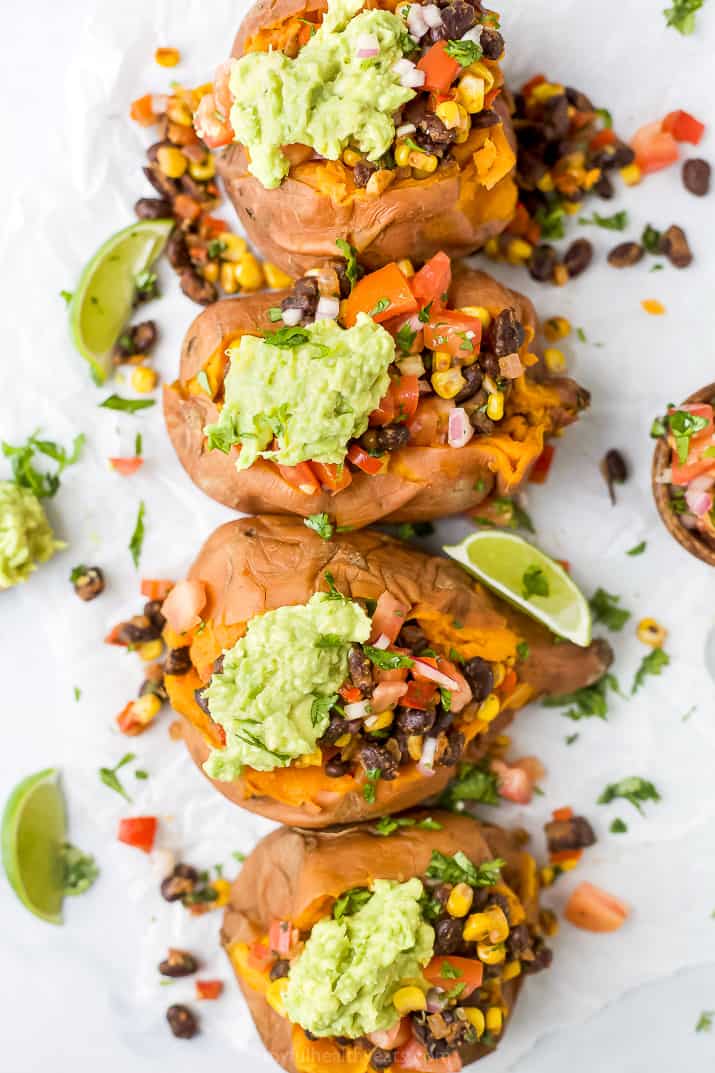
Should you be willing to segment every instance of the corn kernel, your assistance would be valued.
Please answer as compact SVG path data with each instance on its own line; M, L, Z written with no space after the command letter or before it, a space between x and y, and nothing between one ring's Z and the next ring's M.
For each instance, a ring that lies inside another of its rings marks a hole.
M484 249L487 256L493 259L498 259L500 252L499 241L495 238L491 238L486 242Z
M460 113L464 113L465 110L454 100L448 100L440 103L435 110L436 114L446 128L450 129L454 129L458 127L460 123Z
M323 761L322 751L318 749L312 753L305 754L299 757L293 762L296 767L304 768L314 766L320 766Z
M466 382L459 369L455 367L444 371L439 371L434 373L431 378L431 383L434 390L439 397L447 399L455 398Z
M237 263L248 253L248 244L244 238L231 232L227 231L221 233L219 240L222 246L221 257L225 260Z
M412 1012L422 1011L426 1010L426 998L424 993L419 987L413 986L407 986L397 990L393 996L393 1003L397 1012L402 1016Z
M490 419L497 421L503 417L504 411L504 397L503 392L498 391L490 394L487 404L487 414Z
M658 299L646 299L641 301L641 305L645 312L651 315L661 315L665 314L666 310L665 306Z
M464 1007L464 1013L468 1022L474 1029L478 1039L482 1036L485 1030L485 1017L483 1012L477 1007Z
M488 935L489 941L493 944L503 943L508 938L510 927L507 918L502 908L498 905L491 905L485 910L485 914L488 918L489 926L489 931Z
M444 371L450 368L452 364L452 357L448 352L440 351L436 351L433 353L432 366L434 372Z
M219 264L215 261L210 261L203 266L202 273L203 277L209 282L216 283L219 277Z
M193 161L189 163L188 171L192 178L198 182L206 182L214 178L216 173L215 160L213 155L209 154L204 161L198 162Z
M398 167L405 167L409 165L409 161L411 150L406 142L398 142L394 151L395 162Z
M541 909L539 913L539 923L543 931L547 936L551 937L557 934L559 930L559 923L558 919L553 911L549 909Z
M591 190L601 177L601 168L593 168L587 171L583 179L582 184L585 190Z
M415 271L414 266L411 260L407 258L398 261L397 266L408 279L415 275Z
M493 88L495 83L494 75L490 67L485 63L481 61L477 61L466 68L465 74L470 74L483 79L485 86L487 92Z
M263 270L268 287L273 290L281 289L290 287L293 283L293 279L276 265L270 262L263 262Z
M239 289L239 285L236 276L236 271L237 267L232 261L222 261L220 267L219 278L221 287L224 292L229 295L236 293Z
M239 261L235 271L236 279L242 290L249 291L259 290L264 285L265 281L263 270L259 262L253 254L249 253Z
M566 368L566 358L564 354L560 349L553 347L549 347L544 350L544 361L548 370L554 373L563 372Z
M410 735L407 739L407 747L410 758L415 761L419 761L421 759L423 744L423 735Z
M348 733L341 736L340 738L336 740L335 744L337 748L343 748L348 745L349 745L352 739L352 735Z
M486 90L485 80L471 73L466 73L456 87L457 101L469 114L476 114L483 110Z
M164 175L173 179L177 179L183 176L187 169L188 161L186 157L180 149L174 146L161 146L157 152L157 164Z
M342 158L344 164L349 167L355 167L363 159L360 153L353 149L348 147L343 151Z
M521 974L521 963L518 959L505 964L501 975L502 981L506 982L517 977Z
M387 710L383 712L369 717L365 719L364 724L366 728L371 734L387 728L392 724L394 717L394 710Z
M559 96L564 93L564 89L563 85L546 82L542 82L534 87L530 94L530 99L539 102L544 102L554 96Z
M487 1009L485 1021L487 1030L496 1034L501 1033L503 1026L503 1015L501 1007L494 1006Z
M365 189L368 194L374 196L379 196L391 185L395 178L395 174L394 170L382 169L373 173L370 177Z
M483 942L477 942L477 953L479 960L485 964L492 965L499 964L505 960L505 949L503 944L494 944Z
M507 260L512 264L522 264L529 259L533 251L532 244L520 238L514 238L509 242L507 250Z
M150 393L156 387L158 380L158 375L155 370L147 366L138 366L132 370L130 381L133 390L141 394Z
M468 942L475 942L484 940L488 936L489 928L489 922L485 912L473 913L468 917L463 930L463 939Z
M567 872L573 870L579 863L579 856L575 856L570 858L567 858L559 862L558 867L561 872Z
M477 712L477 716L479 720L488 723L494 720L499 713L501 707L499 699L494 693L490 693L480 705Z
M132 702L131 708L133 717L139 722L143 724L147 724L153 720L161 709L161 701L154 693L147 693Z
M546 339L551 342L554 342L569 335L571 331L571 323L566 317L556 316L548 319L544 322L543 329Z
M178 49L165 47L156 49L155 54L155 62L161 66L170 68L177 66L181 59L181 55Z
M163 642L159 639L155 639L138 645L136 650L142 661L147 662L151 662L158 659L161 655L163 650Z
M231 890L231 884L228 880L221 878L211 882L210 886L216 892L217 896L210 904L212 909L219 909L224 907L229 901Z
M280 1016L285 1017L286 1013L284 1003L284 995L288 985L288 977L281 977L270 982L265 991L265 998L268 1003Z
M458 883L452 890L447 901L446 908L449 915L456 918L461 918L467 915L471 907L473 900L473 890L468 884L462 883Z
M536 185L539 190L545 193L551 193L554 189L554 182L551 173L547 171L538 181Z
M661 648L666 640L667 632L654 618L644 618L638 623L637 630L637 637L643 643L653 648Z
M503 682L506 675L505 665L501 663L492 663L493 685L494 688L499 688Z
M558 264L553 271L553 281L556 285L561 286L565 285L569 279L569 273L567 267L562 264Z
M621 178L626 185L631 186L638 185L642 178L642 173L638 164L634 162L620 169L619 169Z
M420 151L411 150L408 159L409 165L414 169L431 175L436 169L438 165L438 159L436 155Z

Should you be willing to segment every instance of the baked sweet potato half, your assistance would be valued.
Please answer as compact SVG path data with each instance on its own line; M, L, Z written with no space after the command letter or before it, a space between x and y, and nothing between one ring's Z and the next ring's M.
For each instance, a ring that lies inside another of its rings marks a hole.
M187 332L177 381L164 388L165 421L178 457L194 482L213 499L247 513L327 514L340 526L360 527L378 521L420 521L471 510L491 495L510 495L524 482L543 450L545 440L573 421L590 400L588 394L569 378L544 378L531 348L537 321L530 299L505 288L485 274L451 262L440 252L410 277L406 266L388 265L352 283L359 269L352 257L298 280L293 290L223 300L200 314Z
M218 69L213 89L202 101L196 116L197 130L210 147L228 146L218 160L218 170L249 238L269 260L296 276L333 257L336 238L351 242L368 268L409 256L425 260L441 248L454 256L468 255L505 228L516 208L514 135L504 94L500 62L504 47L496 13L485 10L478 0L454 0L444 5L367 0L258 0L244 20L233 45L232 58Z
M493 1051L513 1013L524 977L548 967L552 959L539 923L539 887L535 860L524 850L523 836L461 815L436 811L409 813L375 826L362 825L315 833L283 828L263 839L242 866L225 911L222 940L263 1042L276 1061L290 1073L365 1073L378 1068L450 1073Z
M360 530L323 539L297 519L265 516L227 523L210 536L185 579L176 586L165 603L167 658L165 683L173 708L183 716L183 736L194 759L224 796L245 808L284 823L310 828L363 821L410 807L443 790L462 760L480 759L520 708L538 694L565 694L599 679L612 660L608 645L598 640L586 648L554 643L550 632L492 597L454 562L421 552L382 533Z

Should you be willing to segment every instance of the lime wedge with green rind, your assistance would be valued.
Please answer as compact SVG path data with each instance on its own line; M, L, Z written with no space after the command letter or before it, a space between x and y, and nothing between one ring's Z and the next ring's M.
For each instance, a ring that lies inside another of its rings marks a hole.
M70 330L74 344L89 364L93 378L98 385L104 382L110 367L110 353L131 314L136 288L135 280L140 273L150 270L162 252L174 225L172 219L141 220L116 233L103 244L84 268L69 305Z
M556 634L582 647L590 645L592 624L589 603L566 571L559 564L522 538L512 533L501 531L485 531L472 534L455 546L445 546L443 550L488 587L525 613L543 624ZM524 596L524 578L527 571L540 570L549 594Z
M65 803L59 781L59 772L55 769L46 769L23 780L15 787L6 804L2 819L1 839L3 864L8 880L20 900L32 913L46 921L56 924L62 924L62 910L64 875L61 853L66 833Z

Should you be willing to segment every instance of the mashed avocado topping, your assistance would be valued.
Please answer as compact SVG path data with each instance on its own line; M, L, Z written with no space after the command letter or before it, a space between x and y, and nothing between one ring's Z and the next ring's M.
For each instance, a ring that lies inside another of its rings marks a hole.
M328 725L330 710L348 673L347 653L352 642L364 642L370 635L371 621L360 605L335 593L315 593L306 605L288 606L269 611L249 621L246 634L224 655L223 670L213 676L205 693L212 719L223 727L226 734L226 749L213 751L204 768L212 778L229 781L239 776L244 764L263 772L286 766L294 759L315 752L320 738Z
M350 142L371 160L376 160L390 148L395 136L393 113L416 95L414 90L402 86L393 66L409 48L410 40L403 21L389 11L373 10L359 12L364 0L331 0L323 23L293 60L280 51L252 52L233 62L229 84L235 100L230 117L236 140L247 148L250 157L249 170L267 188L277 187L289 171L289 162L281 147L295 143L307 145L327 159L337 160ZM366 35L376 38L380 50L375 57L360 58L358 41Z
M0 481L0 590L9 588L26 580L39 564L49 560L55 552L65 546L63 542L56 540L40 501L31 490L10 481Z
M229 351L231 361L225 384L225 401L218 422L205 429L210 447L228 451L236 443L242 446L236 463L238 470L249 468L260 455L289 467L308 460L339 464L344 461L348 442L366 431L369 414L375 409L389 388L388 368L395 356L395 344L389 333L364 313L360 313L354 326L346 330L332 320L321 320L302 328L284 328L276 336L264 338L245 335ZM277 449L268 449L275 437Z
M323 919L314 926L303 951L291 967L283 1002L290 1020L319 1037L343 1036L354 1039L367 1033L391 1027L399 1019L391 998L405 980L421 980L421 968L431 961L435 931L423 918L420 902L424 887L418 877L403 883L375 879L370 899L355 913L340 920Z

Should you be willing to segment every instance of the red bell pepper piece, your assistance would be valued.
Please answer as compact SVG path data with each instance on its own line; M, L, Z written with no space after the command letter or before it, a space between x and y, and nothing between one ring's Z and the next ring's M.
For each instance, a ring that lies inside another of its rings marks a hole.
M418 62L417 68L425 73L424 91L444 93L450 88L461 68L460 63L448 54L446 41L440 40L431 47Z

